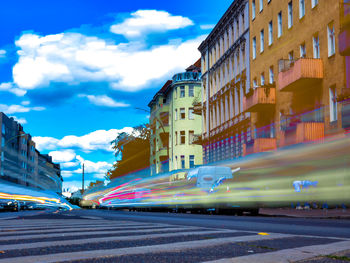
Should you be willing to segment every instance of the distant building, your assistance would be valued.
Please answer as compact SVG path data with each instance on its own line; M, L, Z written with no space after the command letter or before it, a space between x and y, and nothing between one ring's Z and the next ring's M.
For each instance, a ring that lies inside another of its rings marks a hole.
M151 174L155 174L180 169L188 169L198 165L202 164L202 146L195 143L195 138L202 134L202 121L200 116L194 114L194 106L197 101L202 101L201 90L201 82L200 61L198 61L187 69L186 72L175 74L172 80L167 81L163 87L159 90L148 105L151 109L150 123L151 129L151 155L150 159L151 169Z
M3 180L22 185L45 190L50 190L58 193L62 192L62 179L59 165L52 162L51 156L43 155L35 149L35 144L30 134L25 133L22 126L12 118L7 117L4 113L0 112L0 123L1 129L0 138L1 142L0 147L0 180Z

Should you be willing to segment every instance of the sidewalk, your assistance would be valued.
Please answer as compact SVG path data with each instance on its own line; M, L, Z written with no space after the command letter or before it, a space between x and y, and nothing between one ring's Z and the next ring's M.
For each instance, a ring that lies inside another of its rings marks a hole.
M350 209L348 209L344 211L341 209L329 209L325 210L321 209L299 210L290 208L260 208L259 213L260 215L275 216L285 216L289 217L306 218L333 218L350 219Z

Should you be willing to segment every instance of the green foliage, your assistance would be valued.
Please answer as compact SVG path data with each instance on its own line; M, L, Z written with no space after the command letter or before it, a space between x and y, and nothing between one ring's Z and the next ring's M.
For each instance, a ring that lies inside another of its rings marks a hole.
M150 154L150 128L148 124L145 124L134 127L132 134L124 133L119 134L117 138L111 142L113 150L114 149L117 160L110 172L108 174L109 179L113 179L147 167L149 166Z

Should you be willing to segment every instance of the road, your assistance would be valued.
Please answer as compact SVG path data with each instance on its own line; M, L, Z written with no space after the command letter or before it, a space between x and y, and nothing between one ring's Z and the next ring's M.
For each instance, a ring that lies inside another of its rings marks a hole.
M62 212L57 211L8 213L0 213L0 263L64 262L150 262L247 262L251 263L258 262L274 263L281 262L327 262L334 263L349 262L350 258L350 220L313 219L270 217L261 217L181 214L93 210L75 210Z

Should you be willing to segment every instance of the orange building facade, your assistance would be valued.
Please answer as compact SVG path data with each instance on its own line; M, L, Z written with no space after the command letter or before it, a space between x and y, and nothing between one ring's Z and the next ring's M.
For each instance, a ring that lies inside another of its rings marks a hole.
M250 28L251 36L250 40L251 48L250 60L251 70L251 88L245 99L245 110L252 113L252 143L247 143L247 154L259 151L271 150L288 145L321 139L328 135L339 133L342 129L341 103L337 103L337 99L346 85L345 78L345 60L340 54L337 43L340 30L340 15L341 5L340 1L296 0L250 0Z
M202 137L204 163L236 158L249 154L268 151L294 144L320 140L328 136L342 133L350 127L350 111L345 111L346 107L350 107L350 103L344 103L344 99L350 99L350 80L349 58L350 48L349 19L350 11L349 0L334 1L318 0L235 0L213 30L199 48L202 55L202 108L195 111L202 115L204 129Z

